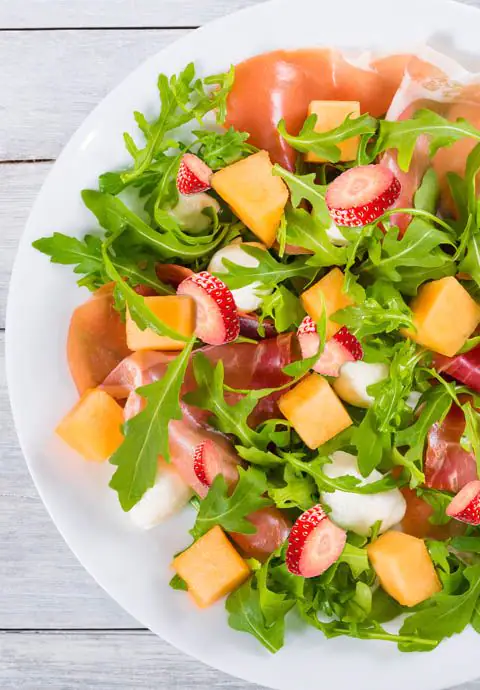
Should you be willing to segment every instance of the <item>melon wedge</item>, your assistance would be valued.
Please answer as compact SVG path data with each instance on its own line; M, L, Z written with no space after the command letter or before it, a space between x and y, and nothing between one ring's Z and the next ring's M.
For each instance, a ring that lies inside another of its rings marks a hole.
M305 310L310 317L316 322L320 321L323 314L323 305L325 305L326 315L329 317L339 310L348 307L354 303L347 294L343 292L344 276L343 272L338 268L334 268L300 296ZM327 322L327 331L326 336L328 340L343 327L341 325L329 319Z
M145 304L162 322L182 335L191 338L195 327L195 305L193 299L185 295L173 295L171 296L155 296L145 297ZM133 351L146 350L176 351L184 348L186 342L157 334L152 330L148 328L142 331L137 325L127 310L126 329L128 347Z
M215 526L185 551L175 558L172 565L176 572L186 583L190 594L199 607L203 608L207 607L239 586L250 576L250 570L246 562L237 552L219 526Z
M299 435L309 448L315 449L332 438L352 424L351 418L343 405L325 378L317 374L311 374L281 397L278 404L282 413L292 424Z
M360 103L357 101L312 101L309 106L308 113L310 115L314 114L318 117L314 128L316 132L326 132L340 126L348 116L355 118L360 117ZM337 144L340 150L340 161L351 161L356 159L360 140L357 136ZM304 158L308 162L324 162L326 160L309 151Z
M212 187L251 231L268 247L273 246L289 195L287 187L281 178L273 175L273 166L267 151L261 151L215 173L212 178Z
M87 460L101 462L106 460L117 450L124 438L121 429L124 419L123 408L107 393L98 389L93 389L86 392L58 426L56 432L63 440Z
M409 607L414 606L427 599L441 590L441 585L425 544L423 540L401 532L393 531L388 531L367 547L368 556L384 590L397 601L401 604Z
M429 282L420 287L417 297L412 302L410 306L416 331L404 329L402 333L419 344L429 349L449 357L456 354L475 330L480 322L480 306L471 298L469 294L456 278L450 276L441 279Z

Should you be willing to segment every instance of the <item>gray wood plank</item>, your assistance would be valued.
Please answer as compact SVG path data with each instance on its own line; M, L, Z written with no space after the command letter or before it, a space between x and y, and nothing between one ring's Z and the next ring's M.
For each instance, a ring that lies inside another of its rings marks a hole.
M195 26L251 5L257 4L260 0L161 0L87 0L22 0L15 2L8 0L0 0L0 27L5 28L120 27L158 27Z
M71 136L87 115L122 79L143 61L186 33L182 30L132 30L114 31L72 31L6 32L0 33L0 147L0 160L31 160L56 158Z
M0 333L0 584L0 629L31 628L139 628L139 624L121 609L93 580L77 561L55 528L34 487L18 444L11 416L6 386L4 359L4 333Z
M250 685L225 675L181 654L161 640L146 632L130 633L34 633L0 634L0 687L4 690L47 690L83 690L100 687L104 690L204 690L260 690L259 686Z
M8 286L11 271L17 246L34 200L47 174L53 163L44 163L38 164L24 163L22 164L0 164L0 304L0 328L4 328Z

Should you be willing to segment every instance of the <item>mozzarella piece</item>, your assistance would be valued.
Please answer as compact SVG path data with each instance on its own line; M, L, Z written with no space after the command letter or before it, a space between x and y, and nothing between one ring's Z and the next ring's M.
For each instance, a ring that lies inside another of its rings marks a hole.
M321 498L331 509L329 516L334 522L345 529L350 530L362 536L369 536L372 527L377 521L381 521L380 532L384 532L400 522L404 517L406 509L406 501L398 488L390 491L377 494L365 495L337 491L330 493L322 492ZM366 479L362 477L359 471L356 456L342 451L333 452L331 457L332 463L326 464L323 469L326 475L333 478L348 475L356 477L362 481L362 485L372 483L381 479L383 475L375 469Z
M160 462L158 471L154 486L148 490L137 504L130 510L129 515L136 526L148 530L161 523L183 508L188 502L193 494L192 490L182 479L174 467L164 462Z
M255 268L259 265L259 261L242 250L242 246L256 246L266 250L264 246L259 243L233 243L216 252L211 259L208 269L209 272L219 274L227 272L225 265L223 263L224 258L240 266ZM260 282L255 281L243 287L231 290L236 306L240 311L251 312L255 311L261 307L266 296L271 295L272 289L264 288Z
M217 200L210 196L205 192L189 195L185 195L179 194L179 199L177 205L168 212L178 223L195 231L201 231L207 228L211 223L211 219L202 212L206 209L211 208L218 213L220 210L220 205Z
M351 243L347 239L343 234L338 226L333 222L332 222L329 228L326 229L326 233L328 237L333 244L337 246L347 246Z
M387 378L389 374L389 365L382 363L369 363L361 361L343 363L339 375L333 385L335 391L340 398L349 404L360 407L368 407L372 405L374 401L374 397L368 394L367 389L370 385L377 383Z
M420 392L416 391L412 391L409 395L405 401L406 405L413 411L414 411L420 399L422 394Z

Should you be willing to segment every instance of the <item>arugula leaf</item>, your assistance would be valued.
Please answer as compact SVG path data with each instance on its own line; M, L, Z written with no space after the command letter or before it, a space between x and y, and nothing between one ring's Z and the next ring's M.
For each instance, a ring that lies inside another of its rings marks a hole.
M316 173L305 174L303 175L294 173L285 169L276 163L273 168L273 175L280 176L286 183L289 188L291 195L291 202L293 207L297 208L303 199L307 200L312 206L314 212L319 221L326 227L330 226L332 222L325 200L325 196L327 188L325 185L317 185L315 181L316 177Z
M214 366L202 352L197 352L193 359L193 370L198 387L184 396L186 402L208 411L214 416L213 420L218 428L225 433L234 434L240 441L243 446L249 447L253 446L264 450L271 441L272 431L267 427L265 433L252 430L248 424L248 418L260 399L278 389L264 389L244 391L235 391L243 394L235 404L227 403L224 396L224 368L221 360Z
M265 319L272 318L277 332L281 333L299 325L305 314L303 307L299 298L295 295L283 285L279 285L270 295L265 296L261 308L260 327Z
M328 237L324 225L318 220L317 216L312 215L303 209L288 208L285 214L286 224L286 242L292 245L302 247L313 252L313 256L308 259L307 266L324 267L335 265L344 265L347 259L346 252L346 247L339 247L334 245Z
M461 406L465 416L465 426L464 435L468 442L470 452L473 452L476 459L477 467L477 473L480 473L480 414L469 401Z
M267 493L279 509L286 509L297 508L303 511L307 510L316 504L318 496L317 488L315 483L311 477L306 476L299 472L291 464L286 464L284 468L283 481L285 486L270 486Z
M414 196L414 206L416 209L423 210L434 215L437 210L440 193L440 187L437 174L433 168L429 168L423 177L421 183Z
M462 632L472 619L480 594L480 565L466 567L462 573L469 587L462 593L452 594L440 593L427 600L420 610L407 618L404 622L400 631L401 635L413 635L431 639L437 643L453 634ZM403 642L399 645L400 651L414 651L418 649L415 643L407 643Z
M248 156L257 151L255 147L247 143L250 134L243 132L238 132L231 125L226 131L220 132L209 130L199 130L193 131L201 145L198 154L203 161L213 170L217 170L232 164L241 159Z
M312 114L306 120L300 132L297 136L290 135L286 130L286 122L282 119L278 125L278 131L288 144L298 151L305 153L310 151L325 160L336 163L340 160L340 151L339 144L355 136L372 135L376 132L378 121L367 113L355 119L349 115L341 125L327 132L316 132L315 127L317 120L317 114Z
M210 111L216 112L217 122L223 123L226 112L226 99L234 81L234 70L233 66L227 73L209 77L203 80L195 78L195 68L191 62L182 72L169 78L163 74L159 75L158 88L161 101L161 110L157 119L150 124L142 113L135 112L135 119L145 139L145 146L139 149L129 134L124 135L125 143L128 151L134 160L133 168L118 174L116 194L124 187L137 181L147 172L157 156L171 146L172 142L166 138L169 132L193 120L202 123L202 118ZM110 175L108 181L111 186L113 179ZM210 91L206 87L218 87Z
M455 142L465 138L471 138L480 141L480 131L464 119L460 118L453 122L428 109L421 109L414 114L412 118L406 120L392 121L380 120L378 137L375 149L376 155L388 149L398 149L398 165L402 171L407 172L409 167L418 138L423 135L427 135L430 141L430 158L434 155L439 148L449 146Z
M172 578L169 583L169 585L172 589L182 591L188 591L188 586L186 582L177 574L175 574Z
M155 230L146 223L120 200L112 195L93 190L83 190L82 195L83 201L87 207L97 218L101 226L111 233L117 233L126 229L132 232L137 242L150 248L160 257L164 259L179 257L189 263L208 255L215 249L222 244L228 235L229 230L228 226L214 233L201 243L186 241L182 233L166 232Z
M246 517L252 513L260 509L271 505L271 501L263 496L267 489L266 475L260 470L250 467L247 471L239 466L239 480L232 494L223 475L217 475L205 498L201 503L195 524L191 531L192 536L196 540L216 525L220 525L225 531L246 534L252 534L256 533L256 528Z
M101 254L102 239L97 236L87 234L82 240L56 232L52 236L39 239L31 243L34 248L50 257L51 262L66 265L75 265L74 272L84 276L81 283L90 289L95 290L106 282Z
M406 294L414 294L421 283L428 279L428 271L437 271L451 270L452 258L441 249L443 245L454 246L451 236L445 232L419 218L413 218L408 227L403 237L399 238L399 229L395 227L389 229L386 233L383 240L380 252L369 250L370 261L362 265L362 271L370 273L376 278L382 278L387 281L398 283L400 291ZM421 267L420 276L418 271ZM422 277L427 274L427 278Z
M373 295L372 290L367 290L367 297L362 303L352 305L336 312L331 319L346 326L350 330L354 332L357 338L362 339L368 336L381 333L391 333L402 328L414 329L411 311L396 288L385 281L379 281L376 285L380 294L380 285L385 288L382 294L377 295L382 302L381 304Z
M284 638L284 621L280 616L269 626L267 626L260 604L259 590L252 588L252 580L250 579L227 597L226 606L229 626L235 630L252 634L270 653L275 653L283 646Z
M429 518L429 523L436 525L443 525L448 523L451 519L445 512L452 499L452 495L438 490L423 487L421 488L417 488L417 495L425 501L432 507L434 512L432 514Z
M287 263L282 263L278 261L267 251L258 247L243 245L242 250L257 260L259 265L247 267L242 266L224 258L223 263L228 272L223 272L218 276L232 289L244 287L254 281L258 281L267 287L274 287L279 283L294 277L302 277L308 280L313 279L316 273L316 269L307 265L307 259L303 257L298 257Z
M158 455L163 456L167 461L170 457L168 443L168 425L171 420L181 419L182 414L179 402L180 390L195 340L193 337L181 353L167 365L165 374L161 380L137 389L137 393L146 400L146 405L142 411L124 424L125 440L109 460L117 468L108 486L117 491L120 503L124 511L129 511L154 484L158 466Z
M480 554L480 537L471 536L460 536L452 538L450 543L451 547L456 550L460 552L467 552L476 554Z

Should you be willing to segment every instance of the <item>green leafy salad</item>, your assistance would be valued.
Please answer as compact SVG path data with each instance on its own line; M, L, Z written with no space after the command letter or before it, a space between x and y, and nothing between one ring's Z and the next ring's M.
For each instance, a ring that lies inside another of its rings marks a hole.
M94 293L72 316L66 354L81 398L59 425L56 433L88 460L109 461L114 468L110 486L139 528L155 527L190 502L195 509L192 529L182 552L173 556L172 587L203 608L225 597L229 626L252 635L272 654L282 647L289 622L299 618L325 635L391 641L402 651L428 651L470 624L480 633L480 335L480 219L475 180L480 169L480 131L463 118L451 121L434 110L418 109L410 118L393 121L351 111L351 103L318 101L298 133L282 118L272 130L277 139L297 153L295 166L280 165L271 151L254 146L248 133L236 129L229 114L229 96L235 89L235 70L201 79L191 63L179 75L158 77L159 115L152 121L135 111L136 133L123 135L131 166L100 175L98 189L82 191L83 201L101 227L82 238L56 232L33 244L54 263L72 266L79 284ZM463 173L440 173L435 164L437 152L470 141ZM323 109L334 104L339 117L334 129L321 127Z

